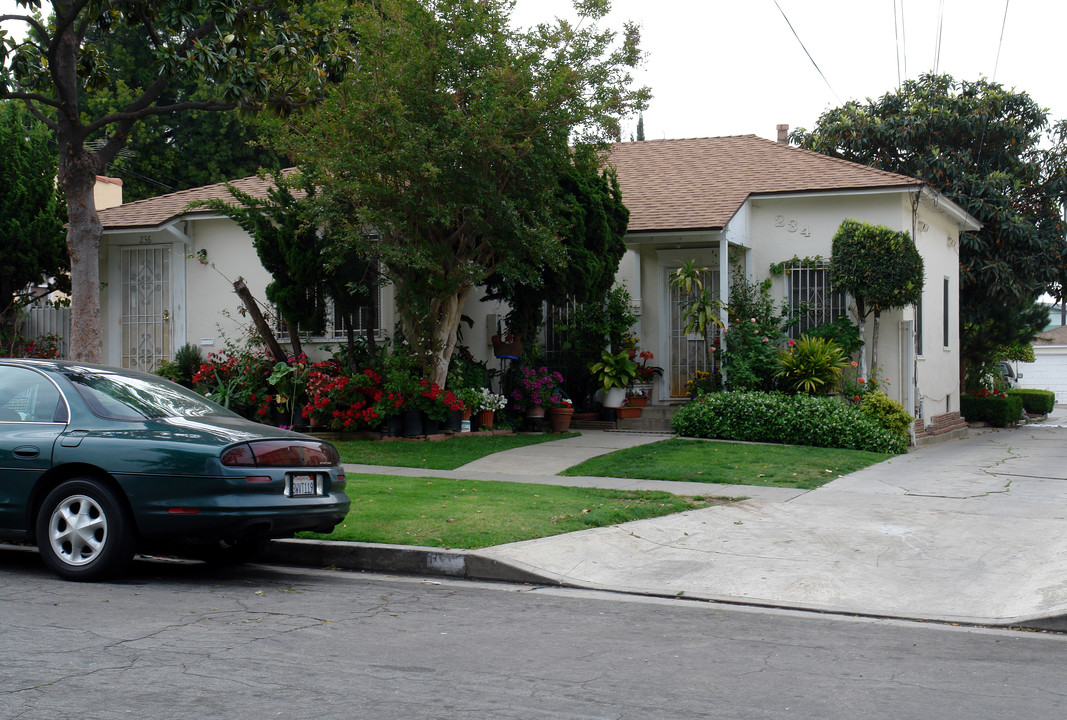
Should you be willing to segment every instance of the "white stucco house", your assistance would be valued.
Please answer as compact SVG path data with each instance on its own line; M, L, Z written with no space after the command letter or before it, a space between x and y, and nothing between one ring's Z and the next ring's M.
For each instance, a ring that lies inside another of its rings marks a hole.
M952 202L915 179L865 167L752 136L618 143L609 157L617 169L624 202L631 211L626 254L617 276L629 289L640 317L636 332L665 371L654 394L658 403L684 399L684 382L707 362L703 340L683 335L679 299L668 283L668 274L690 258L717 270L714 287L727 298L731 263L739 263L751 281L769 277L771 265L795 258L830 257L831 239L843 219L852 218L910 232L925 263L926 282L921 305L885 314L881 317L878 356L888 393L923 421L918 431L939 432L959 425L958 263L960 233L979 229L979 223ZM188 210L191 200L229 196L221 183L101 210L104 233L100 256L106 363L149 368L188 341L208 351L221 349L225 336L239 336L238 300L231 284L240 275L261 301L268 279L246 234L234 222L204 209ZM784 303L806 302L817 311L810 321L829 320L848 310L848 303L827 287L825 266L809 262L773 278L772 293ZM505 308L471 298L464 313L476 319L472 329L464 328L464 340L476 355L491 357L490 336ZM391 328L394 322L391 291L384 288L378 327ZM264 183L253 176L232 183L246 192L265 195ZM341 328L321 340L338 342Z

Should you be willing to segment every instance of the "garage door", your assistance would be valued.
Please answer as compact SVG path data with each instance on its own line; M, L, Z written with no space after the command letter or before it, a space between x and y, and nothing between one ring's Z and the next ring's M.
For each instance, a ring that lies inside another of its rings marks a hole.
M1067 404L1067 346L1035 346L1035 363L1019 363L1018 368L1021 375L1019 382L1019 387L1053 390L1056 394L1056 404Z

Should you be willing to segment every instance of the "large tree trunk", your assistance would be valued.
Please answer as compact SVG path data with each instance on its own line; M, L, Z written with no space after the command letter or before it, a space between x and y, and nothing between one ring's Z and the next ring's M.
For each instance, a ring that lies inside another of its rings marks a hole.
M102 350L102 329L100 295L99 251L102 233L102 227L95 208L94 187L97 171L95 157L83 151L71 151L70 146L61 141L59 183L66 198L68 218L67 245L70 257L72 294L71 309L70 358L79 361L100 362Z
M430 363L428 369L428 378L444 389L451 357L457 343L458 328L461 321L463 307L472 288L468 285L462 285L458 291L436 301L435 325L431 328L430 336L431 344L429 349Z

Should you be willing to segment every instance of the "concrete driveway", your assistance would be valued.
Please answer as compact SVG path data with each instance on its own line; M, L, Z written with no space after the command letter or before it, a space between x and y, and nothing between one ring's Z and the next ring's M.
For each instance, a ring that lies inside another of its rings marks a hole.
M480 550L473 553L568 585L869 615L994 624L1067 627L1067 431L1054 417L1045 423L1004 430L973 431L969 438L923 448L840 479L818 489L788 497L766 496L730 505Z

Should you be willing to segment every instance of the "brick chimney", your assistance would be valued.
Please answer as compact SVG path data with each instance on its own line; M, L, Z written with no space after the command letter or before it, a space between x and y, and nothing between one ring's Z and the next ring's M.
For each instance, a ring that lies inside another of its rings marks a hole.
M777 143L788 144L789 124L779 124L776 126L777 130Z

